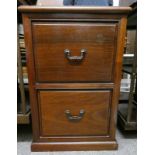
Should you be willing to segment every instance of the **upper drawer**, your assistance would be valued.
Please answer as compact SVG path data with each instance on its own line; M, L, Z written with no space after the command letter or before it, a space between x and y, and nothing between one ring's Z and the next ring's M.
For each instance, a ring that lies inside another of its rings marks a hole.
M113 72L115 56L116 45L117 35L117 24L111 23L65 23L55 23L51 22L47 23L46 22L40 23L37 22L32 24L33 37L34 53L36 73L36 80L39 82L109 82L113 81Z

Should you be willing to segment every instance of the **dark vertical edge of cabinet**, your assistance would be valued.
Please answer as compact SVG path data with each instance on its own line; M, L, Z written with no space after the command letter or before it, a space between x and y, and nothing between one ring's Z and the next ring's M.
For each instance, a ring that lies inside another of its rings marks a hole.
M34 141L38 141L37 140L39 136L39 126L38 122L39 122L38 118L39 112L38 114L37 99L37 93L34 87L35 83L35 75L34 71L33 54L32 38L31 27L31 20L28 16L24 15L22 15L24 27L25 40L26 50L27 51L26 54L27 63L28 71L29 86L30 102L31 109L32 121L33 138Z
M122 66L123 52L125 40L126 28L126 24L127 22L126 17L122 17L120 21L119 22L119 26L118 37L117 44L116 57L115 64L116 62L114 74L115 80L114 82L115 84L113 91L112 104L112 118L111 116L112 120L110 121L112 121L111 126L111 134L113 137L114 139L116 130L117 114L117 110L118 102L120 93L120 89L121 73Z
M29 92L27 90L27 83L25 83L25 72L26 74L25 67L26 69L25 62L25 51L24 40L23 42L24 35L22 29L22 16L20 12L18 10L17 13L17 125L30 124L30 115L31 115L29 103ZM17 6L23 5L24 4L22 3L27 4L26 1L22 1L18 0L17 2Z

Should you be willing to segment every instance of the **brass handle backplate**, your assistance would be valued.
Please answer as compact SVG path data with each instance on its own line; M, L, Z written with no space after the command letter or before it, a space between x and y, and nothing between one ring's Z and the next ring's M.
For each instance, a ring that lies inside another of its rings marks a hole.
M79 61L83 60L86 54L87 50L85 49L81 49L81 55L79 56L71 56L71 51L69 49L65 49L64 52L67 59L71 61Z
M73 116L70 111L71 110L66 110L65 113L68 120L71 121L75 122L80 121L83 117L85 113L86 112L82 109L81 109L78 116L76 115Z

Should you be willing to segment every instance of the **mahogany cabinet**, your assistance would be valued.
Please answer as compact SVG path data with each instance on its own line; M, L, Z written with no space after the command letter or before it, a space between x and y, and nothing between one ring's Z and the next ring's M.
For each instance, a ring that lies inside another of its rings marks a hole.
M27 60L29 80L33 131L33 141L31 147L32 151L84 150L105 150L117 149L117 143L115 139L117 106L120 86L122 59L126 29L126 17L131 8L127 7L73 7L69 6L65 7L43 6L22 6L18 8L22 13L24 25L25 38L27 53Z

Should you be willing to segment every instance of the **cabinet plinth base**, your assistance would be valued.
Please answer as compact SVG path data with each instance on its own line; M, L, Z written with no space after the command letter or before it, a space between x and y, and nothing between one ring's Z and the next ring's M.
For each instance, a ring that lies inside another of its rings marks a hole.
M107 141L109 142L105 141L107 142L61 142L49 143L33 142L31 146L31 150L32 152L49 151L85 151L102 150L117 150L118 146L117 142L115 141Z

